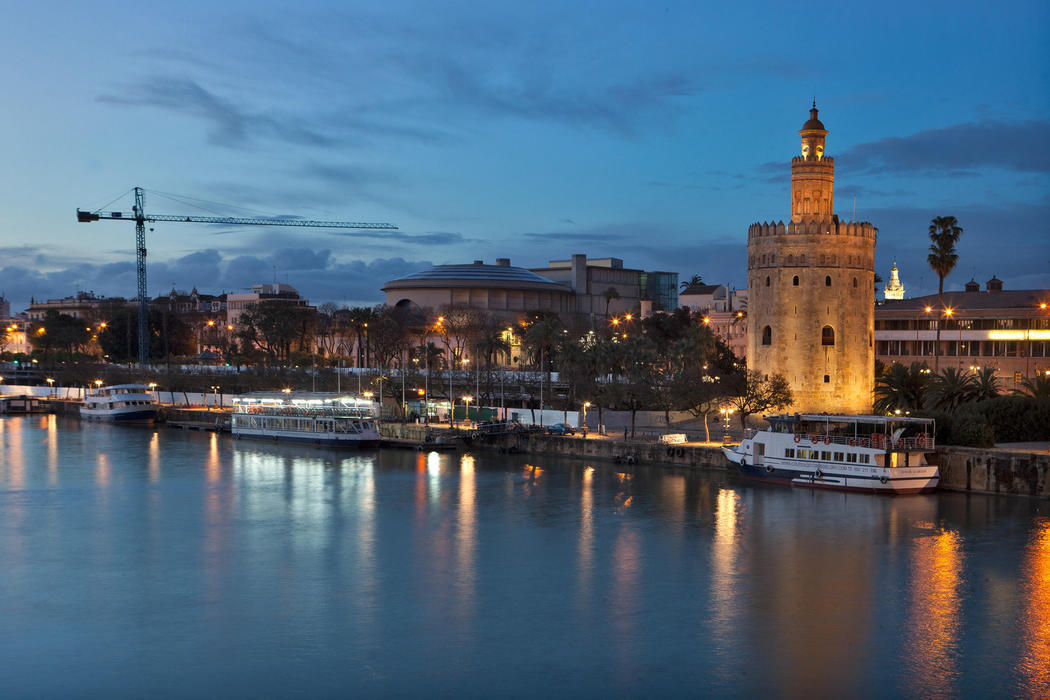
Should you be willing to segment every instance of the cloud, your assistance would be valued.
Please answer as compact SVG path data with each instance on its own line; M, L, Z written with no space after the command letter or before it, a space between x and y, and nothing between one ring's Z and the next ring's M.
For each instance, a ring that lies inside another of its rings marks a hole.
M976 175L975 170L993 168L1017 172L1050 173L1050 120L1007 122L990 119L922 131L903 137L889 137L855 146L838 155L835 160L851 171L912 173L928 171L950 176L962 177Z
M306 125L303 119L273 116L268 114L253 114L241 108L231 99L224 99L192 79L169 76L152 76L135 83L126 85L116 94L103 94L97 98L99 102L132 107L152 107L199 118L211 125L209 141L214 144L234 148L245 147L255 138L271 138L300 145L322 147L336 145L333 139Z

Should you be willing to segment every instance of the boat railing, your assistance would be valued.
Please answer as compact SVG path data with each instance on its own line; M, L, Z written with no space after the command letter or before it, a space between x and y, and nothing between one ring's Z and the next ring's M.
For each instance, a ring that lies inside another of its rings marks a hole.
M814 446L825 445L841 445L880 449L891 448L895 450L935 450L935 437L931 434L921 434L914 436L902 437L895 441L891 440L889 436L877 433L867 436L860 436L813 434L795 433L795 442L810 441Z
M312 407L308 408L293 406L269 406L237 405L233 412L238 414L272 416L317 418L322 417L334 417L360 419L369 419L373 417L369 411L360 409L338 407Z

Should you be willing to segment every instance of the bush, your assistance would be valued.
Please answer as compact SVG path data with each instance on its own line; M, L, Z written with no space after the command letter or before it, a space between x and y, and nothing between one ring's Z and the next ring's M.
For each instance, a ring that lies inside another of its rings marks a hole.
M952 414L939 411L923 411L922 416L936 419L937 444L976 447L989 447L998 442L1033 442L1050 440L1050 400L1021 396L1000 396L995 398L964 405Z

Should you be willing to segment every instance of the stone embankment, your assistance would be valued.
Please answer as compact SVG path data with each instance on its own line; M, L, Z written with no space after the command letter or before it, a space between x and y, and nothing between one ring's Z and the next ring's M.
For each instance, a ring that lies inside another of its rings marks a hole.
M938 449L937 456L940 473L940 487L944 489L984 493L1032 496L1045 498L1050 497L1050 454L1033 452L1027 453L1017 451L958 447L943 447Z

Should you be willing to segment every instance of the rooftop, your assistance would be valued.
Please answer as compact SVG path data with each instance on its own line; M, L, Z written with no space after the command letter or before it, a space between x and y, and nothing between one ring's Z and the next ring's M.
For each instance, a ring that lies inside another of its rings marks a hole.
M405 287L451 286L456 287L497 287L547 289L552 291L571 292L569 288L526 269L505 264L489 265L478 260L471 264L439 265L427 269L412 273L386 283L383 290Z
M945 305L953 309L963 311L1017 309L1039 309L1040 303L1046 303L1050 309L1050 290L1038 290L971 291L955 292L945 292L943 296ZM897 312L916 313L923 311L925 307L939 308L940 302L937 293L908 299L887 301L876 306L876 315L890 315Z

